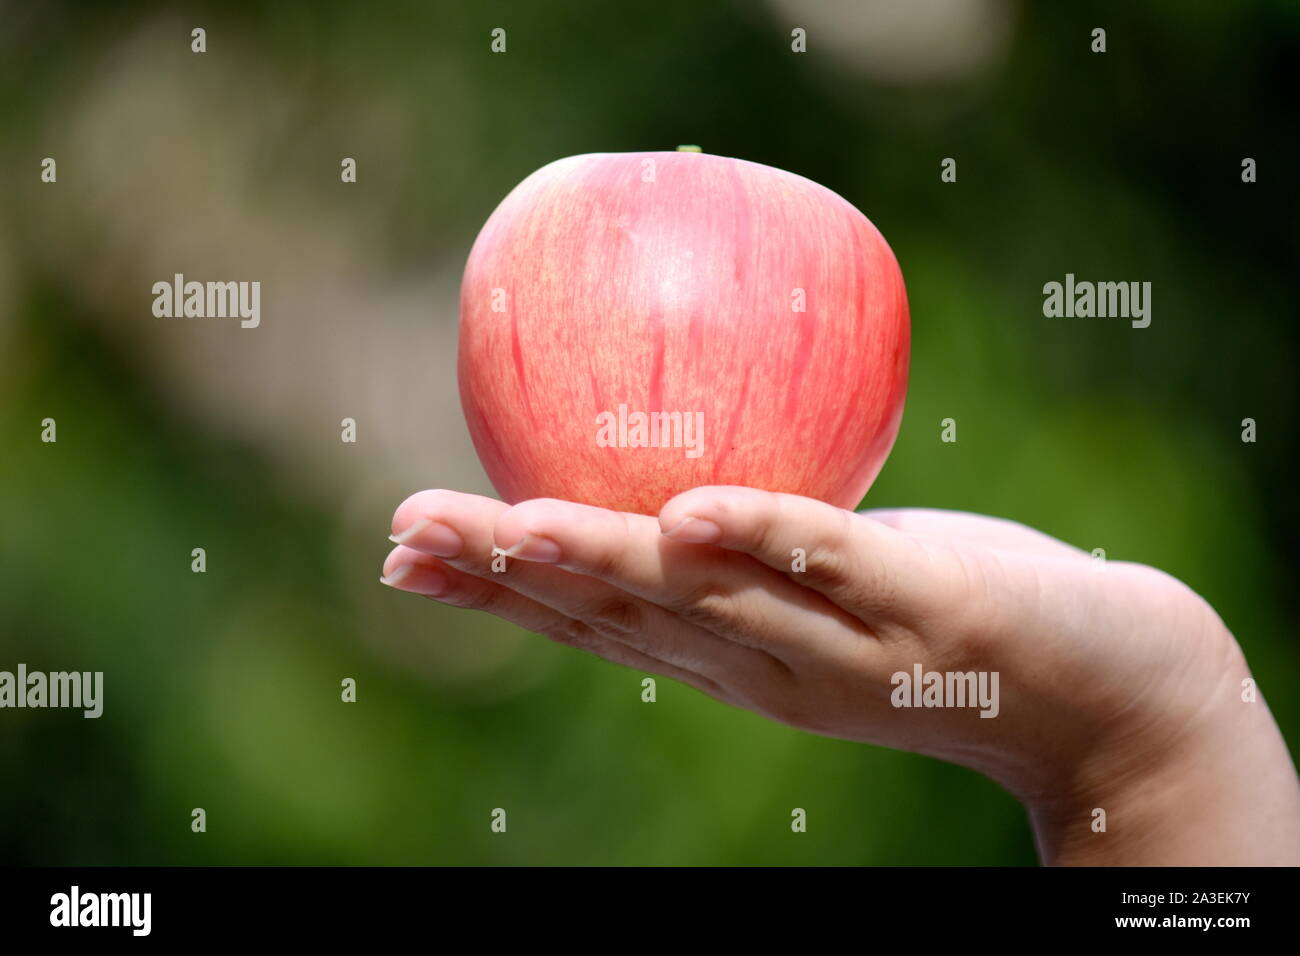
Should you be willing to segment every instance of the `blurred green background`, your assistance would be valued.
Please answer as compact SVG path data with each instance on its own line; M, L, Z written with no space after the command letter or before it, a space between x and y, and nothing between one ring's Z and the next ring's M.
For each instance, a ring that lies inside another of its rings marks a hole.
M726 707L662 678L656 705L640 702L640 676L490 620L379 586L392 508L413 490L444 486L490 493L460 418L454 371L457 281L472 239L496 203L531 170L564 155L692 144L801 173L839 192L865 212L891 241L909 286L914 332L912 379L902 434L867 505L953 507L1019 519L1084 548L1164 567L1207 596L1238 636L1289 742L1300 740L1296 635L1296 224L1294 66L1300 56L1298 3L1020 3L998 0L553 3L0 4L0 669L104 670L105 716L50 710L0 711L0 862L52 864L793 863L862 864L1032 864L1035 851L1022 809L990 781L926 758L814 737ZM173 275L262 281L262 324L153 318L151 284ZM1041 287L1067 274L1153 283L1153 323L1043 318ZM509 835L488 831L493 807L508 809ZM341 678L358 680L358 704L339 703ZM808 809L808 833L790 833L790 808ZM339 442L341 418L357 419L358 444ZM358 183L339 183L341 158L357 159ZM940 420L957 418L959 442L940 443ZM958 183L940 183L942 158L958 159ZM507 53L488 52L493 27L507 29ZM57 159L57 184L39 182L42 158ZM191 28L207 30L207 54L190 53ZM1258 183L1241 183L1242 157L1258 160ZM808 53L790 52L791 28L807 30ZM1092 28L1107 29L1107 53L1090 53ZM207 810L208 833L190 832L193 807ZM1240 441L1244 417L1258 420L1258 443ZM39 441L45 417L57 419L57 444ZM207 549L207 573L190 572L194 547Z

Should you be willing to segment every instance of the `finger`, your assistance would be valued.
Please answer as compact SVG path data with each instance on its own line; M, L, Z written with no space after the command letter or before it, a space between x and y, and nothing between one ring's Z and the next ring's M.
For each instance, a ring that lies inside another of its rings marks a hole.
M875 637L863 623L821 595L805 588L751 558L730 551L667 540L654 518L552 499L539 499L520 503L502 514L494 528L495 545L526 560L545 563L611 584L621 592L634 595L726 639L789 661L801 655L860 654L864 643L874 643Z
M509 506L495 499L443 489L421 491L410 496L399 505L393 516L391 541L454 562L463 569L479 564L487 565L491 560L490 530L500 513L507 510ZM467 545L465 532L469 532L470 540Z
M965 512L918 508L872 509L858 513L864 516L887 525L905 534L918 535L938 540L956 540L1024 554L1035 554L1052 557L1092 560L1091 554L1027 526L1011 520Z
M485 611L526 630L544 635L559 643L586 651L614 663L674 679L730 703L730 698L716 682L702 675L691 672L604 636L589 625L569 617L497 582L479 578L453 568L434 558L409 548L399 546L391 552L385 562L381 582L393 588L419 594L459 608Z
M964 573L947 548L930 547L879 522L814 499L744 487L709 486L688 490L669 501L660 512L659 524L666 538L712 544L746 554L829 598L877 628L891 622L914 622L950 612L965 583Z
M563 624L542 633L555 642L590 653L610 662L642 672L662 675L692 687L722 702L736 706L741 706L724 686L707 676L674 665L642 652L622 642L606 637L584 622L570 619Z
M495 582L466 573L450 566L442 561L410 548L399 546L391 551L384 563L381 583L397 589L433 598L453 606L486 611L533 632L543 633L567 623L568 618L561 613Z
M414 495L400 506L392 524L403 529L392 537L405 547L441 558L450 566L477 577L496 580L517 593L527 596L571 619L581 621L604 636L671 665L720 681L770 666L771 662L750 660L754 653L676 618L652 604L598 580L532 561L501 554L493 539L494 518L510 507L492 499L440 490Z

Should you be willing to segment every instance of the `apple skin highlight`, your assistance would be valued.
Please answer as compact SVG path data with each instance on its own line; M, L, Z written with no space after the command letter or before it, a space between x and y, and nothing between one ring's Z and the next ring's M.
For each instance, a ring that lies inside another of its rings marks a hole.
M558 160L529 175L494 210L471 249L461 288L458 373L462 405L476 450L493 484L507 503L546 496L653 516L671 496L700 485L742 485L814 497L845 508L855 508L879 472L898 433L906 390L910 341L909 313L902 273L884 237L860 211L835 193L799 175L743 160L685 151L580 155ZM653 447L628 419L659 412L680 413L671 429L666 414ZM676 439L693 423L703 427L693 448Z

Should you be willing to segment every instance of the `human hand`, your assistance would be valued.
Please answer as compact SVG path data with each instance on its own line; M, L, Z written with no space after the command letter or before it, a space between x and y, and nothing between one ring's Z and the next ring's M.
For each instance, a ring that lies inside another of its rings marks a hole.
M446 491L421 492L402 503L392 520L397 547L384 563L385 582L459 607L478 608L611 661L680 680L712 696L816 733L925 753L975 769L1001 782L1028 806L1043 860L1051 863L1212 864L1300 863L1300 791L1287 750L1262 700L1242 701L1246 664L1235 641L1212 609L1186 586L1149 566L1102 561L1022 525L977 515L917 509L853 513L811 499L735 487L701 487L670 500L657 519L544 498L510 506L489 498ZM981 707L899 707L901 673L911 678L918 664L923 673L984 674L997 699ZM505 571L492 571L494 548L506 552ZM1106 811L1107 831L1093 832L1096 809Z

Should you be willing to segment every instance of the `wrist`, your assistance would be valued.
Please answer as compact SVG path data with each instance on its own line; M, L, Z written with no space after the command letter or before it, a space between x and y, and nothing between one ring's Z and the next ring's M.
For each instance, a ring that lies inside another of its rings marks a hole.
M1300 785L1286 745L1261 695L1243 694L1247 668L1236 642L1225 631L1226 643L1217 673L1206 682L1210 689L1195 708L1167 707L1168 720L1157 720L1136 708L1130 719L1108 730L1074 766L1064 785L1027 802L1043 863L1050 865L1218 865L1295 865L1300 863Z

